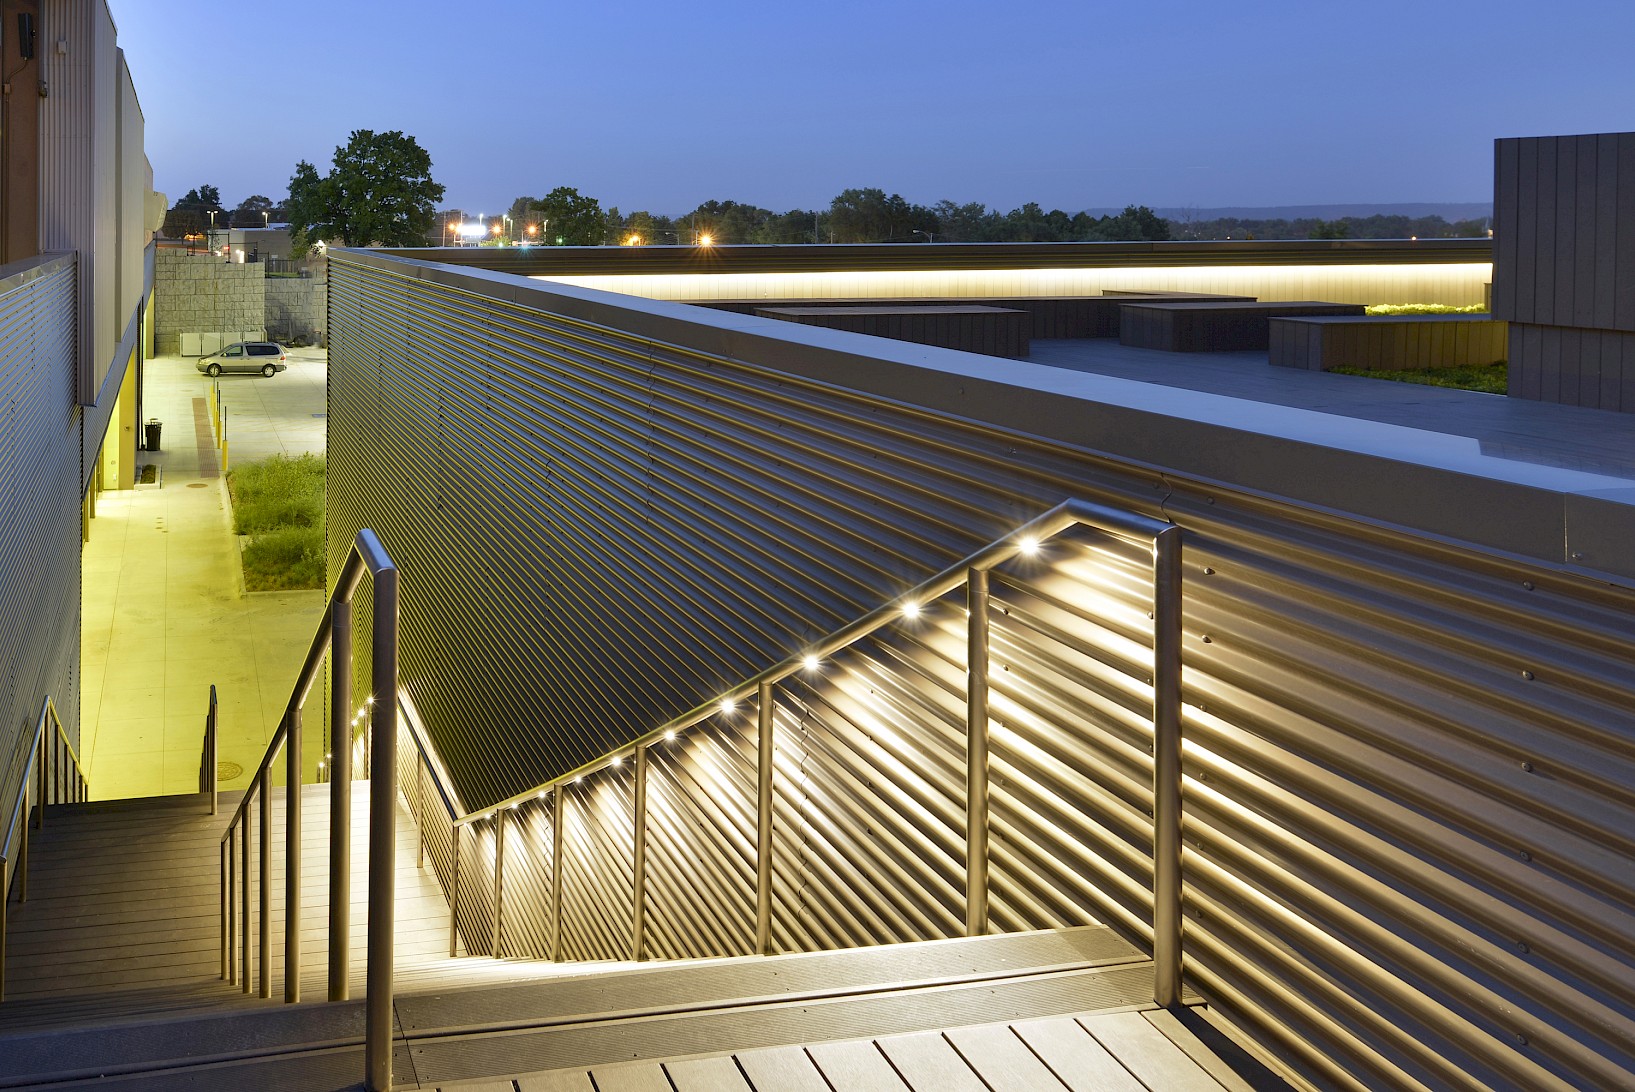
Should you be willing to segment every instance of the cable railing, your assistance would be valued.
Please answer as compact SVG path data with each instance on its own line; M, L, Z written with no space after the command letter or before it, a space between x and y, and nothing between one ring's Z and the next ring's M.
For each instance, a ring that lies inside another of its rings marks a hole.
M5 999L5 960L6 910L15 878L19 903L28 898L28 860L30 813L34 829L44 829L47 805L85 801L88 797L88 784L75 749L64 730L52 699L48 694L42 702L15 798L6 812L5 834L0 843L0 1001Z
M275 761L282 750L285 760L284 1001L299 1002L301 987L301 790L303 774L301 718L306 699L321 676L326 655L332 657L331 724L345 724L351 707L352 597L366 572L373 580L372 687L375 694L397 694L399 573L373 531L361 530L346 558L283 715L241 801L221 839L221 976L251 991L251 890L256 886L259 896L258 949L255 962L259 997L270 998L272 959L271 912L272 791ZM365 1058L367 1087L374 1092L391 1088L397 704L380 702L370 756L370 783ZM346 1000L349 992L351 781L348 747L333 748L330 831L328 999ZM259 875L253 884L250 866L252 828L257 826Z

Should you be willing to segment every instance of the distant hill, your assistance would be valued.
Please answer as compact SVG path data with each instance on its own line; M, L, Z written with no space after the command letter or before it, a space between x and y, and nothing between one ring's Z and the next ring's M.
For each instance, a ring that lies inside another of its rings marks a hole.
M1492 202L1409 203L1387 204L1351 204L1251 207L1165 207L1153 209L1156 214L1168 220L1206 221L1232 218L1247 220L1301 219L1308 218L1330 220L1348 217L1363 218L1378 215L1416 217L1440 216L1449 223L1492 216ZM1092 208L1085 211L1093 215L1118 215L1123 208Z

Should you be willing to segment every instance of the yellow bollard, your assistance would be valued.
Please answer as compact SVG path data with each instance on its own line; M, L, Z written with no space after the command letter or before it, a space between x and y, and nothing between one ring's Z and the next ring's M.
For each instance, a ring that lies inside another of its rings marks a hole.
M220 473L225 476L228 469L228 445L224 438L221 444Z

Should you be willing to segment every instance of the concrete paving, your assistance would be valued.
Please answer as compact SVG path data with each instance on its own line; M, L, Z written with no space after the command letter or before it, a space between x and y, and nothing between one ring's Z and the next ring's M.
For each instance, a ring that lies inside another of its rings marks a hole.
M322 591L245 594L207 407L219 382L231 466L279 452L290 454L325 451L326 355L322 350L297 350L278 377L224 376L214 382L196 372L192 358L161 356L145 363L143 417L162 421L161 451L138 453L138 461L158 466L163 484L101 493L83 552L81 755L95 799L196 791L209 685L219 688L220 759L246 772L222 782L222 788L244 788L278 722L322 610ZM314 739L306 751L322 754Z

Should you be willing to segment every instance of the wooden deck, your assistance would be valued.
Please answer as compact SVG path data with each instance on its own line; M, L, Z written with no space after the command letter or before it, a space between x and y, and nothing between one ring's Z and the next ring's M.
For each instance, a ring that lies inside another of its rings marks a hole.
M245 995L219 978L219 840L241 794L223 794L220 815L211 818L203 796L172 796L51 808L43 831L32 832L29 901L9 907L6 1001L0 1004L0 1029L60 1021L71 1022L166 1010L232 1005ZM447 963L449 928L448 906L430 869L416 868L417 833L411 816L399 802L397 832L396 972L412 983L427 965ZM303 791L302 995L309 1000L326 993L328 892L327 887L328 785L307 785ZM365 967L367 924L366 852L369 785L362 781L353 784L350 985L361 992ZM273 997L283 998L283 790L274 789L271 903ZM258 896L252 886L252 929L258 928ZM255 987L256 935L251 933L252 991ZM252 855L252 884L259 867Z
M1254 1086L1227 1066L1174 1015L1163 1009L1143 1012L1095 1013L965 1027L876 1038L759 1049L727 1055L560 1070L503 1080L440 1085L447 1092L827 1092L844 1089L877 1092L1047 1092L1052 1089L1081 1092L1249 1092Z

